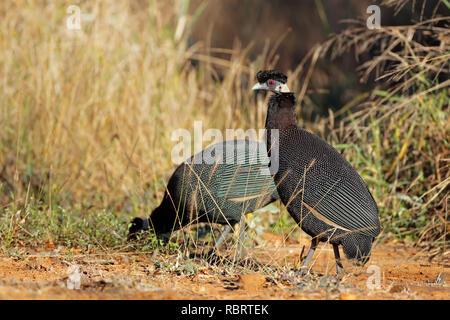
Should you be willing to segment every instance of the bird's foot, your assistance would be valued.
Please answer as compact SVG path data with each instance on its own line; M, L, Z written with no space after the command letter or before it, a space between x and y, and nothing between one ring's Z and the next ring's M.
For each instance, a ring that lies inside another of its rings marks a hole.
M280 280L284 282L293 283L297 282L299 280L306 280L310 277L310 273L308 268L304 267L294 271L289 271L285 272L281 275Z
M209 263L212 264L217 264L224 259L221 256L217 255L217 251L215 249L211 249L205 254L203 254L203 258Z
M300 269L299 269L293 273L297 277L304 277L310 274L310 269L307 267L300 267Z
M347 272L346 272L343 268L339 270L334 277L335 277L336 281L339 281L337 282L341 281Z
M341 278L337 275L326 275L328 276L323 276L317 279L319 288L320 287L334 288L338 288L340 286L340 282Z

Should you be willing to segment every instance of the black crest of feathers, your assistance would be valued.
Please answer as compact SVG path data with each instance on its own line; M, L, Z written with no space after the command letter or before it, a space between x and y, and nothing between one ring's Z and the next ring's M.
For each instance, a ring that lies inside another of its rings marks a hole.
M262 70L257 73L257 79L259 83L264 83L269 79L278 81L284 84L287 82L287 76L285 75L281 72L277 70Z

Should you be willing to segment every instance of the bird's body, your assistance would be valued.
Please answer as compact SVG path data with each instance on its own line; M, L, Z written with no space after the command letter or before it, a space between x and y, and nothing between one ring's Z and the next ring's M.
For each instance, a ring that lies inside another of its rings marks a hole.
M295 113L295 97L291 92L275 92L269 100L266 123L268 151L271 162L278 161L278 171L273 173L276 186L281 200L290 214L303 230L313 238L311 249L307 259L308 263L318 241L328 241L333 244L338 264L338 273L340 267L338 245L342 245L344 252L348 258L353 258L364 264L369 258L373 240L380 232L378 209L375 201L361 177L351 165L341 154L324 140L297 125ZM269 76L259 73L258 78L259 83L265 83L268 78L272 79L277 74L273 72ZM271 134L274 130L278 130L277 149L271 144Z
M155 231L163 233L175 230L190 223L201 222L208 222L222 224L234 224L240 221L242 214L251 212L272 202L278 198L275 185L268 169L269 160L266 154L260 151L266 148L263 143L246 140L235 140L218 143L207 148L183 163L177 168L169 180L163 200L160 206L156 208L150 218L155 227ZM208 164L202 159L217 147L221 155L214 155L214 160ZM218 164L217 159L224 159Z
M268 167L269 160L267 156L265 143L247 140L233 140L214 144L187 160L177 167L169 180L161 204L154 209L148 220L149 227L153 229L157 235L165 236L189 224L204 222L214 223L231 226L239 222L244 214L252 212L278 199L278 195ZM130 233L134 233L143 227L138 225L130 228Z
M286 205L289 212L294 219L306 233L320 241L329 241L333 244L342 244L346 255L353 258L361 258L369 254L373 238L380 233L377 206L365 183L351 165L342 157L340 153L324 140L302 128L287 123L284 119L282 123L277 121L276 116L267 122L267 129L279 129L279 168L274 178L282 202ZM280 100L293 98L286 94L280 94L272 97L269 103L280 104ZM353 238L359 241L348 241Z

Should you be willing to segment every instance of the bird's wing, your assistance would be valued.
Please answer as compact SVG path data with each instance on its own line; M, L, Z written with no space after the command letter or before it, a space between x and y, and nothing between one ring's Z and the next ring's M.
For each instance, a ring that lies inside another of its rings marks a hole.
M224 153L224 162L221 166L221 170L220 183L218 187L218 197L227 199L231 201L241 202L269 195L275 192L276 188L269 170L269 158L268 158L265 144L260 142L245 140L236 140L234 141L228 141L224 142L226 150Z
M223 197L236 202L249 200L273 193L276 189L272 178L269 174L264 174L264 171L268 170L267 166L259 164L242 164L240 165L228 165L224 168L218 194L219 197Z
M303 199L305 207L313 214L320 215L319 219L348 231L354 231L374 237L378 236L380 232L380 226L377 207L368 189L359 176L349 180L341 180L337 179L333 181L329 179L322 179L319 186L314 188L314 192L310 192L306 191Z

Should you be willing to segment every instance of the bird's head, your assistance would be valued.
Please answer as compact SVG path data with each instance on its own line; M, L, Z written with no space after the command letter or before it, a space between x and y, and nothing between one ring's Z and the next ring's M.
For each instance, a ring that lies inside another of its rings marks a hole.
M130 222L127 238L128 241L133 240L135 240L140 232L147 231L149 230L148 220L137 217Z
M258 82L253 86L252 90L266 90L271 91L275 93L284 93L291 92L286 84L287 80L287 76L277 70L262 70L257 73L257 78Z
M180 225L175 223L176 218L171 215L171 211L166 212L160 207L156 207L153 211L150 217L144 218L137 217L132 220L129 226L127 238L128 241L137 239L139 234L147 232L153 233L159 239L163 240L163 243L167 241L174 229L174 224L175 226Z

